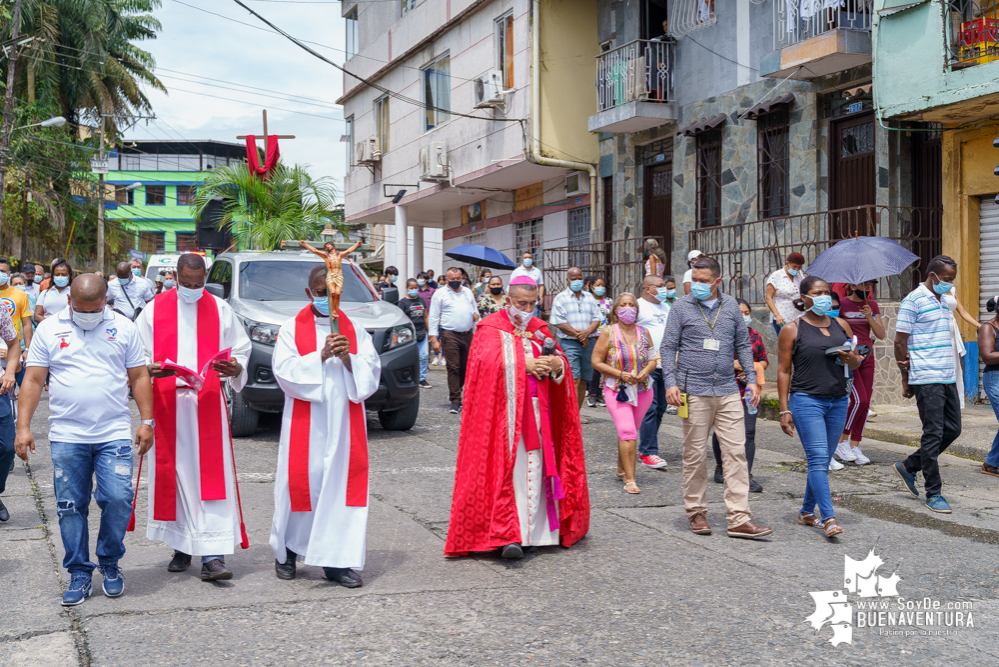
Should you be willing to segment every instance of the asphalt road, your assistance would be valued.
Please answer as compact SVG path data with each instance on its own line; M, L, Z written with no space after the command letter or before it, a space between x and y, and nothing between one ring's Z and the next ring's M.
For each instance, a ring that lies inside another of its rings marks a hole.
M590 534L572 549L550 547L529 551L522 561L502 561L489 555L460 559L443 558L460 419L448 413L444 373L434 368L416 429L404 434L386 432L370 419L371 503L365 587L350 591L325 581L319 568L303 567L291 583L275 578L269 539L278 433L277 419L267 418L256 437L237 440L237 463L250 548L226 559L236 576L229 582L201 583L196 565L183 575L166 572L171 549L145 539L145 471L140 495L138 531L126 537L125 596L112 600L99 593L80 606L66 610L58 604L66 583L53 492L43 403L34 421L39 453L26 465L18 461L4 497L12 518L0 530L0 665L516 665L770 665L999 664L996 558L999 479L980 474L977 462L949 456L941 458L945 494L955 514L935 515L904 491L889 466L912 450L902 445L867 440L863 446L873 464L830 474L838 516L845 532L833 541L795 521L805 481L802 449L771 422L760 421L755 475L766 490L751 497L754 520L775 529L771 540L752 542L726 537L721 485L709 485L711 536L692 535L682 512L680 420L668 416L661 432L661 453L670 464L666 471L639 470L640 495L626 495L615 476L616 436L606 410L583 407L591 422L584 430L592 512ZM808 592L844 590L844 556L861 561L872 551L885 563L873 575L898 575L898 596L960 607L974 627L912 625L860 628L859 605L876 601L898 608L898 598L863 598L853 591L840 598L851 605L852 643L830 644L833 629L827 624L816 632L806 619L817 610ZM91 544L96 540L98 509L91 505Z

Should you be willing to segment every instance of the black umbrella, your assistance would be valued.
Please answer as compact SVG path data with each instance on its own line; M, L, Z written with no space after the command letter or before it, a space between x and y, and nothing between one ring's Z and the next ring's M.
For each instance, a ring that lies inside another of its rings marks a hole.
M914 262L919 260L918 256L909 251L895 241L884 237L872 237L867 236L842 240L822 253L807 266L807 273L821 278L828 283L843 283L858 284L900 274Z

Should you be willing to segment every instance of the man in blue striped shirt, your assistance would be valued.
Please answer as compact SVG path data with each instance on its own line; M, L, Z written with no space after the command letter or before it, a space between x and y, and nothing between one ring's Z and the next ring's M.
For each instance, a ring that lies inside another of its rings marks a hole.
M916 487L916 473L922 470L927 498L926 506L934 512L951 513L951 508L941 494L942 484L937 458L961 433L960 399L956 384L956 374L961 371L955 365L950 332L950 311L942 298L952 291L957 272L957 263L948 256L940 255L933 258L927 266L927 279L908 295L900 304L894 343L894 354L901 373L903 397L910 398L915 395L923 430L919 448L904 461L894 464L895 470L913 497L920 497Z

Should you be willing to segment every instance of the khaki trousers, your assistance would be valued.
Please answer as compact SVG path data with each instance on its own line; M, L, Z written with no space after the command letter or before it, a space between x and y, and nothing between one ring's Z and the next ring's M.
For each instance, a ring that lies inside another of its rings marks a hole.
M706 494L708 479L706 462L712 426L719 442L724 478L724 497L727 507L728 528L734 528L750 520L751 516L748 499L749 487L749 475L745 451L745 439L744 418L740 393L736 393L726 396L688 396L689 417L683 420L683 475L684 505L688 520L697 513L706 514Z

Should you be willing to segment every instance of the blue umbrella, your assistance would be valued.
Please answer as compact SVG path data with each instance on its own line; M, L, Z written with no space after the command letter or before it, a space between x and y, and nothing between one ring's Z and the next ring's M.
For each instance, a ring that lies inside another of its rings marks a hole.
M872 237L867 236L842 240L822 253L807 266L807 274L818 276L828 283L846 283L857 284L876 280L882 277L898 275L920 258L895 241L884 237Z
M446 256L471 265L490 268L499 270L516 268L517 265L501 252L492 248L474 244L463 244L445 252Z

